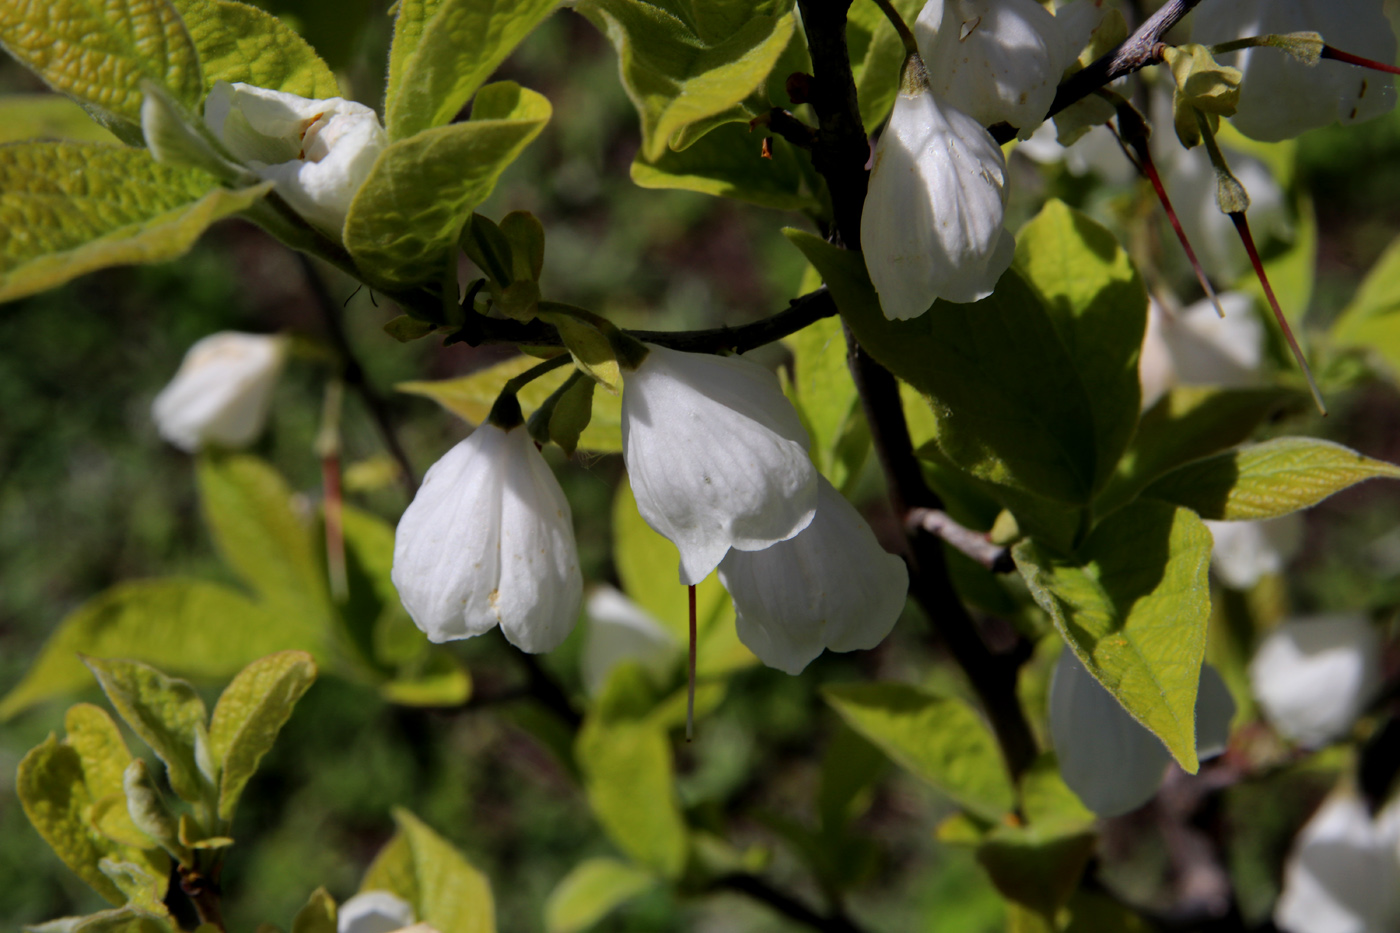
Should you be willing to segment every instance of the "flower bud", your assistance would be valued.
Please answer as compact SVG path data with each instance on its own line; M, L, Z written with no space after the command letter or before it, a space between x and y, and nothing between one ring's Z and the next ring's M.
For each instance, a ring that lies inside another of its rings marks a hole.
M1283 623L1263 640L1249 666L1250 686L1269 720L1280 734L1305 746L1320 746L1347 733L1380 686L1381 638L1373 625L1363 616L1346 614L1295 619Z
M681 648L670 633L640 607L614 588L600 585L591 591L586 602L586 611L590 623L581 658L581 672L585 688L590 695L597 695L605 685L609 675L617 665L626 661L637 662L654 682L661 683L674 666Z
M311 223L338 240L352 199L367 177L381 151L387 146L387 137L374 110L361 104L339 98L316 100L240 83L234 84L218 81L205 102L204 120L232 154L245 162L259 177L274 182L276 192Z
M394 894L380 890L363 891L353 896L340 905L337 911L337 933L391 933L409 927L414 923L415 917L412 906Z
M199 340L189 349L175 376L153 401L152 416L162 437L179 448L192 453L205 446L243 447L253 441L265 424L273 391L285 357L285 340L279 337L222 331Z

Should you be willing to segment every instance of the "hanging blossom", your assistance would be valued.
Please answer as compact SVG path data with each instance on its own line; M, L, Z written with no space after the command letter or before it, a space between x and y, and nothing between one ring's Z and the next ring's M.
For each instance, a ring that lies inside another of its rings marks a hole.
M1049 717L1053 743L1062 778L1088 808L1104 818L1133 811L1154 797L1172 757L1159 739L1130 715L1067 648L1061 652L1051 679ZM1202 761L1223 753L1236 706L1222 678L1212 666L1203 665L1195 705L1197 754Z
M1014 257L1014 237L1005 229L1006 165L1000 148L980 122L938 98L931 88L921 57L912 54L906 61L891 117L875 148L861 225L862 248L866 266L887 319L905 320L924 314L937 299L967 304L989 296Z
M337 908L337 933L390 933L412 927L416 918L412 906L394 894L381 890L370 890L354 895Z
M320 229L339 240L350 204L388 141L377 115L370 107L340 98L317 100L246 84L218 81L205 101L204 120L223 144L261 178L275 182L275 190L296 211Z
M204 337L189 348L174 378L153 400L152 417L162 438L191 454L206 446L241 447L251 443L265 426L274 388L285 359L286 341L282 337L234 332L221 332Z
M708 576L731 548L751 552L795 536L812 521L817 501L817 474L808 454L809 438L773 373L744 358L687 353L649 344L646 359L625 376L621 402L621 428L624 459L640 513L649 526L674 543L680 552L680 582L693 585Z
M1337 121L1346 124L1372 119L1390 111L1396 102L1392 77L1338 61L1325 60L1309 66L1280 49L1257 47L1219 56L1221 62L1239 68L1242 73L1239 104L1231 123L1247 136L1264 141L1279 141ZM1208 45L1257 35L1316 32L1333 48L1387 64L1395 63L1397 40L1380 0L1216 0L1199 6L1194 13L1193 40Z
M611 672L620 664L627 662L637 663L651 680L660 686L675 667L682 650L675 637L654 618L620 592L610 586L598 586L591 591L585 604L589 623L580 661L581 673L586 692L596 696L604 687Z
M1288 620L1272 631L1259 646L1249 666L1250 685L1267 718L1280 734L1307 747L1316 747L1346 735L1381 686L1381 637L1366 617L1359 614L1341 614Z
M1212 568L1223 585L1235 590L1249 590L1263 577L1281 574L1302 548L1304 533L1304 519L1299 511L1275 518L1256 521L1205 521L1213 536Z
M420 489L398 523L391 578L411 618L435 642L472 637L499 625L508 641L525 651L538 654L556 648L570 632L579 614L582 586L569 504L550 469L519 420L517 406L514 426L502 427L492 421L481 425L430 468Z
M797 675L825 649L841 652L873 648L889 634L903 609L909 579L903 560L881 548L869 526L851 504L824 477L818 476L817 506L810 524L796 536L759 551L731 550L719 564L719 578L734 600L738 638L766 665Z
M1274 908L1273 921L1283 933L1391 933L1400 928L1400 799L1393 800L1373 816L1366 803L1349 790L1340 790L1327 799L1299 833L1285 867L1282 892Z

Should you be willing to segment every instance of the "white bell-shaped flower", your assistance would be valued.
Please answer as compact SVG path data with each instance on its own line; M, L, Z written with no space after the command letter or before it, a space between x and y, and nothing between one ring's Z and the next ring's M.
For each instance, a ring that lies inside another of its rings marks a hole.
M734 600L738 638L766 665L796 675L825 649L841 652L874 648L889 634L903 610L908 586L907 570L902 559L882 549L868 524L832 484L819 475L816 512L809 525L796 536L760 551L730 551L719 565L719 578Z
M372 890L353 895L337 908L337 933L391 933L412 926L415 920L414 910L410 904L392 893L381 890Z
M1263 359L1264 328L1253 308L1253 298L1241 293L1220 293L1218 299L1226 317L1221 318L1211 301L1204 299L1182 310L1170 311L1154 299L1151 303L1139 360L1139 371L1144 411L1169 389L1178 386L1246 387L1257 384Z
M275 190L299 213L317 227L339 239L351 201L389 141L374 110L359 103L338 98L316 100L245 84L217 81L205 103L204 120L230 151L263 179L275 182Z
M1248 590L1265 575L1279 575L1302 548L1304 527L1302 514L1296 512L1271 519L1256 521L1206 521L1213 536L1212 567L1223 584L1232 589Z
M282 337L222 331L199 340L187 352L174 378L153 400L152 417L162 438L191 454L206 445L241 447L251 443L265 426L274 388L285 358L286 341Z
M915 23L914 31L920 54L928 68L929 86L943 103L951 105L985 126L1005 121L1029 135L1042 123L1054 97L1061 74L1080 50L1062 28L1062 23L1035 0L927 0Z
M1274 908L1273 921L1283 933L1391 933L1400 928L1400 799L1392 800L1373 817L1364 801L1348 791L1338 791L1326 800L1299 833L1285 867L1282 893Z
M1090 810L1105 818L1136 810L1155 795L1171 757L1162 742L1130 715L1114 697L1089 673L1071 650L1062 650L1052 677L1049 702L1049 716L1052 739L1062 778ZM1224 752L1235 705L1223 680L1214 668L1206 664L1202 669L1195 710L1198 757L1205 759Z
M624 380L620 412L623 455L639 511L649 526L674 543L680 552L680 582L695 585L713 571L730 548L757 551L797 534L811 522L817 499L817 474L808 454L809 438L773 373L746 359L682 352L651 345L647 356Z
M1305 746L1315 747L1345 735L1381 686L1381 638L1375 627L1361 614L1344 614L1296 619L1284 622L1267 636L1259 646L1249 666L1250 686L1265 714L1280 734Z
M929 87L918 58L912 55L906 63L901 87L888 124L876 145L861 225L862 248L866 265L886 318L904 320L924 314L937 299L966 304L989 296L1014 257L1014 237L1004 226L1006 191L1005 161L1000 148L980 122L938 99Z
M391 578L409 615L433 642L473 637L499 624L508 641L525 651L538 654L556 648L575 626L583 591L569 505L559 484L522 425L506 430L486 422L432 466L397 527Z
M1372 119L1393 109L1396 91L1391 76L1329 59L1310 66L1275 48L1253 48L1219 56L1219 61L1241 69L1240 97L1233 125L1246 135L1262 141L1279 141L1334 122L1351 123ZM1214 0L1200 5L1194 13L1193 40L1208 45L1259 35L1317 31L1331 47L1390 65L1396 61L1397 40L1380 0Z
M675 666L681 647L671 633L639 606L614 588L607 586L598 586L591 591L585 603L589 624L580 662L582 678L585 688L590 695L597 695L605 685L608 677L617 665L629 661L638 663L652 680L660 684Z

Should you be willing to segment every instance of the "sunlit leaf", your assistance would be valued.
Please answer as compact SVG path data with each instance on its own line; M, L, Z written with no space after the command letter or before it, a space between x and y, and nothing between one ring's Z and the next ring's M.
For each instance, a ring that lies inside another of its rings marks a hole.
M612 859L595 857L580 863L561 880L550 895L545 905L545 925L548 933L581 933L622 904L657 885L659 880L649 871Z

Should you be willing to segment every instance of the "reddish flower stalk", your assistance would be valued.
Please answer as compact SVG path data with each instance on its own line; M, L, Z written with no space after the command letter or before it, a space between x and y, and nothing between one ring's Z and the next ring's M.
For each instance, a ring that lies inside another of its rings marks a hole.
M1324 43L1320 57L1324 59L1331 59L1366 68L1387 73L1400 75L1400 67L1361 57L1335 48Z
M687 697L686 742L692 742L694 733L694 709L696 680L697 630L696 585L688 585L689 618L688 692Z

